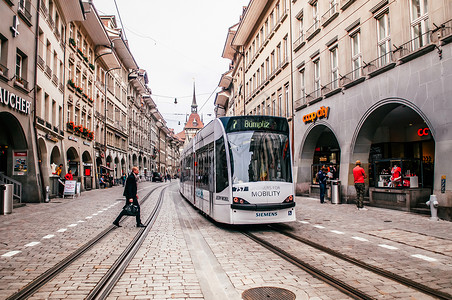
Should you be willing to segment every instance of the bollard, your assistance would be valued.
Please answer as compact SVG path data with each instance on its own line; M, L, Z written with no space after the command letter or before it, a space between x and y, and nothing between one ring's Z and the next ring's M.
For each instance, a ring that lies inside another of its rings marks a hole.
M437 209L439 205L439 204L437 200L436 195L431 195L429 201L426 202L426 204L430 206L431 213L431 217L430 220L437 221L438 221L437 213Z
M49 195L50 191L50 187L48 186L46 186L46 196L45 201L46 203L50 202Z

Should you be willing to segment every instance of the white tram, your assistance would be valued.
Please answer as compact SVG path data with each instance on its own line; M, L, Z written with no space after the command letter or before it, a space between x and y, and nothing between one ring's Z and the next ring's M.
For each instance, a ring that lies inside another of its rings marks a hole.
M222 117L214 120L206 126L190 141L181 154L180 193L195 206L217 222L231 224L244 224L277 223L295 221L294 187L293 183L291 145L288 122L285 118L269 116L238 116L236 117Z

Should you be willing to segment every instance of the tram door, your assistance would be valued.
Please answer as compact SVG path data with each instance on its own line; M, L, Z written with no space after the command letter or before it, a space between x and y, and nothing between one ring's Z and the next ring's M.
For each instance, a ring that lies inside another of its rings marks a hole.
M208 176L209 180L208 184L209 194L209 215L213 216L213 204L215 183L214 176L214 170L215 166L214 163L214 147L213 143L211 143L208 148L208 161L209 165Z

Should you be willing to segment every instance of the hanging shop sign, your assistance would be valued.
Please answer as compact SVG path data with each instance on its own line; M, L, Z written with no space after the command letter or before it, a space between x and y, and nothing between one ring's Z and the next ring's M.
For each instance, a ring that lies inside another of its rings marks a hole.
M13 154L13 175L24 175L27 171L27 151L14 151Z
M417 133L419 137L426 136L427 136L431 133L429 133L429 128L421 128L419 129L418 129Z
M78 138L77 138L73 136L68 136L68 139L76 142L78 141Z
M8 90L1 87L0 88L0 103L1 103L5 106L7 106L17 111L28 115L30 113L31 103L31 102L26 100L21 97L16 95Z
M320 109L315 112L310 113L303 116L303 122L306 124L311 122L315 122L317 119L321 119L325 118L328 119L330 107L326 107L322 106Z
M47 133L45 137L47 137L45 138L51 141L56 142L57 142L59 141L57 137L56 137L51 134Z

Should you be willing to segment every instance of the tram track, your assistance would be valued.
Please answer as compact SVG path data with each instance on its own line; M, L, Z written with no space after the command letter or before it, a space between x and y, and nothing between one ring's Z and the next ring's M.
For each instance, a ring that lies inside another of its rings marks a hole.
M118 227L111 225L110 226L98 234L75 251L46 271L34 279L18 291L7 298L7 300L26 299L34 295L39 290L53 279L55 278L91 249L92 249L102 240ZM128 253L136 253L135 247L139 247L147 234L151 226L149 226L140 230L119 257L112 268L114 267L114 271L108 271L106 275L99 283L103 288L95 288L90 295L93 294L96 298L100 292L105 290L104 287L108 286L108 282L111 282L110 278L116 276L120 270L124 271L124 261L130 261ZM152 212L146 221L146 223L152 225L156 217L161 206L162 196L166 188L166 185L161 192L159 199ZM141 199L140 206L146 202L152 193L162 186L159 186L154 188ZM93 293L95 289L96 293L94 295Z
M439 291L420 283L386 270L374 266L334 250L304 238L282 229L277 225L267 225L271 230L287 237L293 241L297 241L328 255L333 256L344 262L352 264L360 268L399 284L428 296L438 299L452 299L452 295ZM310 274L329 284L346 294L355 299L377 299L370 295L334 276L316 267L302 259L275 245L249 231L244 231L241 232L249 238L289 262L306 271Z

